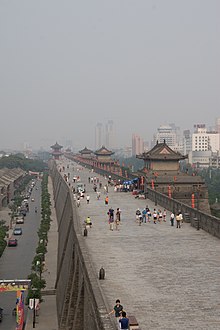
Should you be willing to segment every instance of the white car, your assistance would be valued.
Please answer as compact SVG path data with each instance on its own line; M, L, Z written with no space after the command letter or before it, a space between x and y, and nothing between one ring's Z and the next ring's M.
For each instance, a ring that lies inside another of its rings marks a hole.
M16 218L16 224L24 224L24 220L23 217L20 217Z

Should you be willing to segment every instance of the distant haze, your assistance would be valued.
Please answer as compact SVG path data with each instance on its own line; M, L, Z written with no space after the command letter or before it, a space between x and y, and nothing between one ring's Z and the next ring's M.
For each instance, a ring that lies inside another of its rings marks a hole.
M205 123L213 126L216 117L220 117L220 0L83 0L40 0L36 1L24 0L0 0L0 127L0 150L4 148L21 148L25 142L35 148L43 147L48 148L57 141L72 140L74 146L94 148L95 128L97 122L114 121L118 146L130 145L132 132L140 134L144 140L150 140L159 125L171 122L184 129L192 128L194 123Z

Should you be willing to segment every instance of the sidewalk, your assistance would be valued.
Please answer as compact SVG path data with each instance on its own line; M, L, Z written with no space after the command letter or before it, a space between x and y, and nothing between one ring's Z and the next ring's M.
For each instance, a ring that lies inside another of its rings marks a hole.
M9 226L10 229L11 218L12 217L8 214L12 212L11 211L8 207L3 207L0 211L0 220L4 220L6 223L4 224ZM11 228L10 230L9 228L8 234L9 238L11 237L13 230L13 228ZM12 227L14 227L15 223L15 219L12 224Z
M46 280L46 288L42 291L42 295L43 301L41 304L40 309L36 318L35 328L41 330L58 330L58 328L56 302L55 284L57 271L57 247L58 243L57 222L56 215L54 207L53 192L52 182L49 176L48 188L51 198L51 213L51 225L50 230L48 234L48 239L47 252L45 256L45 270L41 276ZM32 311L29 311L28 313L25 330L33 329L33 318Z

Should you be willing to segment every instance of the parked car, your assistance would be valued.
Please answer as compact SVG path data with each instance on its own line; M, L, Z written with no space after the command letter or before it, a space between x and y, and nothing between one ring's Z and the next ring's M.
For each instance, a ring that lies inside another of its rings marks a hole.
M17 246L17 239L9 239L8 242L8 247L13 247Z
M16 224L24 224L24 220L23 216L21 217L17 217L16 220Z
M0 322L2 322L3 316L3 310L0 306Z
M20 211L20 215L24 216L25 218L27 211L27 209L21 209Z
M14 235L22 235L22 228L15 228L13 232Z

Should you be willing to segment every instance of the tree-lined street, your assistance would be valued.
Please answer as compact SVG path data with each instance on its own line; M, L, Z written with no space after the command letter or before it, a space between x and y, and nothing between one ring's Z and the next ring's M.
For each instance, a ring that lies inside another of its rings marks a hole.
M32 263L36 248L38 240L37 231L38 230L41 218L40 210L41 198L41 188L40 181L37 181L35 186L29 199L29 213L25 216L24 224L20 225L15 225L22 228L22 235L16 237L18 241L17 247L6 247L5 251L0 259L0 279L6 279L10 280L17 279L27 279L27 276L31 273L31 269ZM0 307L4 309L3 314L2 329L13 330L15 329L15 316L12 316L12 311L15 306L16 300L16 295L15 291L10 293L0 293ZM39 212L35 213L35 208L36 206ZM34 201L31 201L31 198L34 198Z

